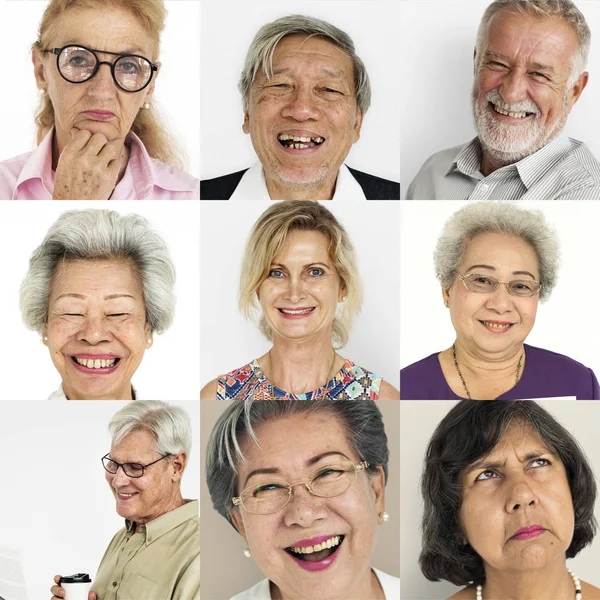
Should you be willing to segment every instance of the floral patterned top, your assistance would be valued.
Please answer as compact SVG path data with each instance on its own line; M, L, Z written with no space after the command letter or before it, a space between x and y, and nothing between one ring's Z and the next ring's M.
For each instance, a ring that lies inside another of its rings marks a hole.
M217 400L224 400L378 400L382 378L346 359L345 363L335 376L323 386L313 391L301 394L293 394L285 391L271 384L262 371L257 360L218 378L217 383Z

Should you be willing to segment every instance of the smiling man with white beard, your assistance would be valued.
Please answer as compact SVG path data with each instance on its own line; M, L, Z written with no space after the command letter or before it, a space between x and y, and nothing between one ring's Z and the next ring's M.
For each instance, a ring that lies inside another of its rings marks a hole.
M584 144L562 133L570 112L586 87L589 75L585 70L589 51L591 34L584 17L571 0L495 0L486 10L480 23L474 55L474 80L472 92L472 106L477 137L467 144L436 153L426 161L408 189L407 199L471 199L475 200L554 199L571 200L600 199L600 164Z

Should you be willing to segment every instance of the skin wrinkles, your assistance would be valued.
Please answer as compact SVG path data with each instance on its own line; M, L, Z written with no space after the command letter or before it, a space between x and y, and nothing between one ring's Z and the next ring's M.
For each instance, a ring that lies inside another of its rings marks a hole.
M573 596L573 583L565 567L566 551L571 542L574 528L574 512L571 493L563 464L544 444L538 434L525 424L513 424L497 445L485 459L486 463L497 463L494 467L482 466L471 471L464 469L460 475L463 497L459 515L460 527L468 542L483 560L486 574L484 598L531 598L562 597L569 598ZM543 534L528 540L511 539L519 528L539 524L546 530ZM548 591L554 596L545 596Z
M472 397L479 399L493 399L514 387L518 361L523 351L523 344L535 323L539 296L519 297L510 295L502 283L493 293L480 293L469 291L457 277L448 290L442 290L444 301L448 303L453 326L456 332L456 350L458 363ZM470 241L458 269L459 274L464 275L467 271L490 276L502 281L528 278L523 272L533 274L535 280L539 282L539 265L535 250L522 238L493 233L484 233L476 236ZM464 387L456 370L452 356L452 347L439 354L440 363L445 377L452 390L461 397L465 397ZM508 331L499 334L488 331L481 321L493 321L512 324ZM526 365L526 355L521 366L524 371Z
M50 293L48 323L43 330L53 363L60 374L65 395L70 399L131 399L131 378L141 362L146 349L152 345L152 334L146 318L141 281L132 264L126 261L110 260L66 260L57 266ZM120 358L118 367L113 373L96 375L82 372L75 367L72 356L81 354L112 354Z
M311 495L304 486L295 486L293 498L282 510L268 515L257 515L238 508L232 509L230 514L239 532L245 539L259 568L272 581L271 592L273 598L292 600L320 598L324 600L359 597L367 599L384 598L381 588L369 565L374 545L379 512L385 510L384 476L382 469L373 477L360 472L356 480L344 494L331 498L320 498ZM258 468L276 467L286 481L302 481L318 467L341 460L335 456L324 457L316 463L310 464L312 458L329 451L341 452L355 462L361 461L348 444L342 422L334 415L298 414L263 424L255 429L259 445L245 439L240 446L247 461L240 466L238 482L243 482L249 473ZM303 539L328 534L346 536L333 565L323 572L307 574L283 549ZM270 476L258 475L252 481L261 481Z
M475 76L472 94L476 128L483 148L482 173L486 175L505 165L514 163L538 150L557 136L564 127L571 109L587 84L588 74L584 72L571 88L567 88L573 57L578 47L577 35L570 25L558 17L537 18L533 16L500 11L493 16L488 26L488 32L481 49L483 56L479 57L475 50ZM523 119L501 117L488 104L499 100L516 112L523 110L536 114Z
M272 199L329 199L333 196L338 171L353 144L359 139L363 115L356 105L352 59L338 47L320 37L293 34L280 41L273 54L273 77L269 80L261 69L250 89L248 112L244 116L243 131L251 136L253 146L263 166L268 190ZM276 137L283 131L306 132L302 137L323 137L326 141L310 154L294 155L286 151Z

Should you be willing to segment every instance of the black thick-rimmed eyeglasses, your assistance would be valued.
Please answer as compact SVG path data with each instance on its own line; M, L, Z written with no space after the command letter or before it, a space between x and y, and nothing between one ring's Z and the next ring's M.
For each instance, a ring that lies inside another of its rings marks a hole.
M133 93L141 91L149 84L152 79L154 72L158 71L158 66L143 56L134 54L126 54L90 49L80 45L71 44L58 48L47 49L43 51L57 55L57 68L60 74L66 81L76 84L83 83L94 77L98 72L100 65L105 64L110 66L113 79L118 88L126 92ZM120 57L113 62L99 60L97 53Z
M111 474L116 474L120 466L126 475L131 478L138 478L143 476L146 468L172 455L171 454L167 454L148 464L144 465L137 463L120 463L108 457L110 453L108 453L101 459L104 469Z

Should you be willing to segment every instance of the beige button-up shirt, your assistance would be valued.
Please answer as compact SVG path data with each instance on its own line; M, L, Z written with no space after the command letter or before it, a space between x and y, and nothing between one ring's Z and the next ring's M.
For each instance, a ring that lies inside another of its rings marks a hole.
M135 523L125 520L126 526L115 535L105 553L91 589L96 592L99 600L200 600L200 527L197 500L187 500L185 504L143 525L139 532L135 534Z

